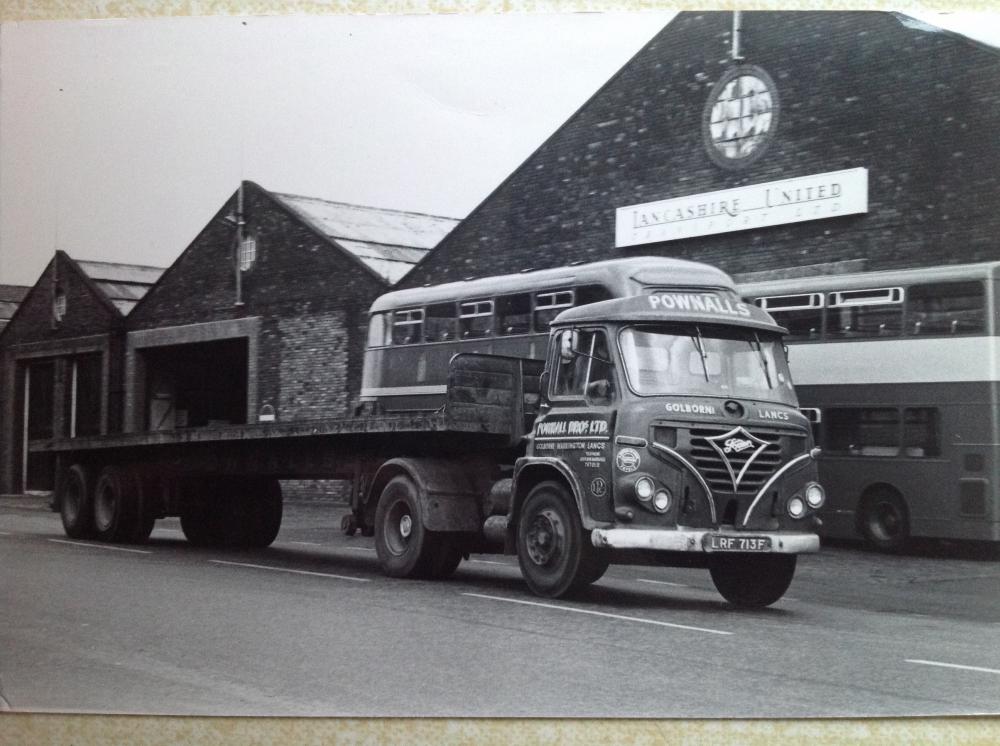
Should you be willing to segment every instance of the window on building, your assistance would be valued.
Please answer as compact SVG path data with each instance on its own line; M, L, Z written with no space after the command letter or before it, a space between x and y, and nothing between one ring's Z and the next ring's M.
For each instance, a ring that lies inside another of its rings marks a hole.
M498 297L496 301L496 311L498 323L498 335L512 335L529 333L531 329L531 296L527 293L518 294Z
M424 313L422 309L406 309L393 312L392 345L407 345L419 343L423 338L423 325Z
M828 305L830 309L826 331L828 337L837 338L875 337L898 336L902 333L903 294L902 287L870 289L834 292L828 295Z
M448 341L456 338L457 334L456 303L444 303L426 307L424 326L424 336L426 342Z
M822 334L823 310L823 295L819 293L763 297L755 300L755 304L765 310L780 324L789 330L788 339L792 341L819 339Z
M57 287L53 299L53 321L58 324L64 319L67 309L67 297L65 291L61 288Z
M980 333L984 332L985 312L984 288L982 282L961 282L939 283L912 286L908 292L908 311L907 332L915 335L934 335Z
M239 246L239 266L241 271L249 271L254 265L257 258L257 242L256 237L252 234L247 234L242 239Z
M460 335L462 339L470 339L486 337L491 335L493 331L493 300L478 300L461 303L459 319L460 329Z
M574 291L571 289L540 292L535 295L534 328L536 332L546 332L554 318L564 310L574 305Z

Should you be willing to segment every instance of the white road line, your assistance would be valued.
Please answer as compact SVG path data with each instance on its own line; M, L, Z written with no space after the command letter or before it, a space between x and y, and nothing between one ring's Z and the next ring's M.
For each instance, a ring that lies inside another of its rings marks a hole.
M1000 670L988 668L955 664L942 662L917 659L905 659L905 662L924 665L964 670L996 674L1000 675Z
M514 566L510 563L498 561L487 560L477 559L470 559L469 562L480 563L485 564L498 565L508 567L512 567Z
M301 545L317 546L321 545L317 542L301 541L290 541L288 542L281 542L284 543L294 544Z
M124 552L148 554L154 553L149 550L138 549L99 544L72 541L56 539L47 539L51 542L85 547Z
M207 560L211 563L251 568L296 574L324 577L359 582L369 582L369 579L356 577L325 573L311 571L307 571L248 563L243 563L219 560Z
M473 593L462 593L462 595L485 599L552 609L640 623L679 629L722 635L732 635L732 632L659 621L571 607L545 603Z
M373 552L377 551L373 548L367 547L341 547L341 548L352 551L358 551Z
M655 584L668 586L682 588L690 588L691 586L684 584L680 583L656 580L650 579L638 578L637 581L640 582Z

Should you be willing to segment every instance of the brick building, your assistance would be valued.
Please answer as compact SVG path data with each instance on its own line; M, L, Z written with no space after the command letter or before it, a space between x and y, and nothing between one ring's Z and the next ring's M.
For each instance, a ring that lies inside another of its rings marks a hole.
M304 420L343 415L359 390L368 306L444 237L457 221L446 218L344 204L304 197L272 193L251 182L244 182L129 315L125 358L125 431L132 432L179 427Z
M995 130L1000 120L999 51L897 14L860 12L681 12L518 168L401 284L406 286L623 256L659 255L704 261L744 279L977 261L1000 258L995 238L1000 230L1000 214L994 209L1000 169Z
M28 439L93 435L122 431L124 317L162 273L162 268L75 260L58 250L34 286L29 289L0 337L0 492L52 488L52 471L47 456L33 456L29 462L24 459L24 445Z

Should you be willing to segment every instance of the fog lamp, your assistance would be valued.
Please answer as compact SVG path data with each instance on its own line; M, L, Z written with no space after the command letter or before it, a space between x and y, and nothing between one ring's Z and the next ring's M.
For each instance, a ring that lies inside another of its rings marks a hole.
M665 489L657 491L653 500L653 507L657 512L664 513L668 511L671 505L671 495L669 491Z
M801 518L805 511L805 504L801 497L796 495L789 500L786 507L789 514L792 518Z
M817 483L809 483L805 490L805 497L806 501L811 508L816 509L822 506L825 501L825 493L821 485Z
M653 496L655 489L655 485L652 479L644 476L639 478L635 484L635 490L637 498L641 501L648 502Z

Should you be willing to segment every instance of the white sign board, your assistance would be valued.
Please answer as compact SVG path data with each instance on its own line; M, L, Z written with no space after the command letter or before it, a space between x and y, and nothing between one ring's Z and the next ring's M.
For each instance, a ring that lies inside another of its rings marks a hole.
M849 169L670 199L618 208L616 212L616 244L618 248L854 214L868 212L868 171L864 168Z

